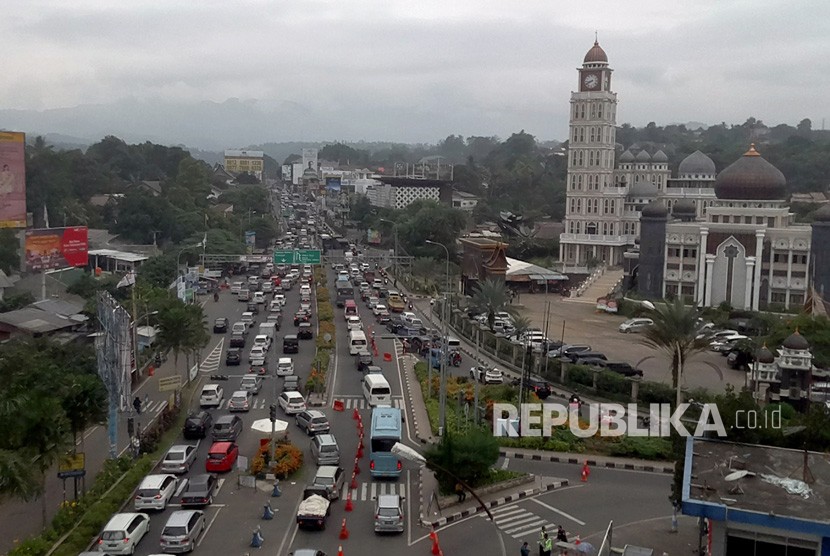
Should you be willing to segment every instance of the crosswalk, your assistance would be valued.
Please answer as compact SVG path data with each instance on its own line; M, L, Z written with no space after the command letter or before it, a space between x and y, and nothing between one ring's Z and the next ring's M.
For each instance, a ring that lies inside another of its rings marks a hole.
M332 402L332 407L335 401L343 402L345 410L350 410L357 409L361 410L370 408L368 402L363 397L351 396L353 397L345 396L335 396ZM391 405L396 408L403 409L403 400L401 396L393 397Z
M402 482L376 482L361 482L357 483L357 488L351 490L353 501L373 501L377 496L384 495L397 495L408 498L407 493L407 484ZM341 493L341 499L346 500L349 490L349 484L343 486Z
M545 527L549 535L555 536L558 526L518 505L513 505L497 509L492 510L493 520L500 530L516 539L530 541L537 538L542 527ZM484 517L488 519L486 515Z
M265 409L269 404L268 400L264 397L254 396L251 405L251 410ZM216 409L220 410L224 409L228 409L228 407L230 400L229 398L224 398Z

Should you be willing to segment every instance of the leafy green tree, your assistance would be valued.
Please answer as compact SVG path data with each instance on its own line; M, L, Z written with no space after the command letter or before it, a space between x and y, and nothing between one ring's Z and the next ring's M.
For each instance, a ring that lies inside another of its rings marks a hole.
M0 230L0 267L7 275L11 275L13 271L19 270L20 261L20 242L12 229L5 228Z
M107 393L103 383L97 375L91 374L80 374L67 378L67 383L63 385L60 401L69 423L73 441L72 447L78 445L78 436L87 426L104 421L106 417L107 399Z
M204 313L202 307L197 305L187 305L177 300L155 315L159 330L159 340L157 345L162 349L173 351L175 363L178 368L178 359L180 354L190 355L206 345L210 337L206 330L206 325Z
M492 332L496 313L501 312L506 312L514 316L516 315L516 309L510 304L511 298L510 292L504 282L490 278L477 283L471 300L473 307L477 310L486 314L488 327Z
M490 433L482 429L474 429L462 435L446 433L438 444L431 447L425 452L426 466L435 472L441 491L450 493L459 478L472 487L479 485L489 476L490 470L499 458L499 447L496 438Z
M151 257L145 261L143 263L137 272L137 281L146 283L151 286L161 288L166 288L172 283L176 276L176 261L172 255L168 254L164 254Z
M242 172L236 176L235 181L239 184L259 184L260 180L254 175L250 173L246 172Z
M514 333L516 337L519 337L532 327L532 320L528 317L524 315L517 315L513 317L512 321L514 329Z
M411 268L412 275L422 283L426 289L430 289L434 287L434 280L439 274L443 274L443 270L435 259L427 257L419 257L413 260Z

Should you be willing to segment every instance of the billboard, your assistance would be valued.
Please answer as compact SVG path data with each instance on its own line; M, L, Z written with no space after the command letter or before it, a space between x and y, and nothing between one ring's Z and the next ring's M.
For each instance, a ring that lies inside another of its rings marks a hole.
M252 254L254 250L255 246L256 238L256 231L245 231L245 242L246 246L247 254Z
M316 172L318 171L318 149L308 148L310 149L302 149L302 158L303 172L308 169L311 169Z
M86 266L88 262L88 227L83 226L79 227L30 229L25 232L25 262L27 271L34 272L61 268Z
M379 230L368 229L367 232L367 243L372 244L377 244L381 243L381 236Z
M25 228L27 222L25 188L25 134L21 132L0 132L0 228Z
M341 191L341 177L326 177L325 181L326 191L339 192Z

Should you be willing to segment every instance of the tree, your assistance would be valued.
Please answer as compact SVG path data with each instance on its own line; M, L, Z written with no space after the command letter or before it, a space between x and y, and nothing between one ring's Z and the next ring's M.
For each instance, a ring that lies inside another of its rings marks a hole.
M183 353L188 355L203 347L209 341L209 336L206 330L206 325L204 313L202 307L197 305L186 305L178 300L174 300L169 306L159 311L157 318L159 333L158 347L173 352L176 366L178 366L178 356Z
M437 263L435 259L427 257L419 257L413 260L411 268L412 275L423 283L425 289L430 289L430 286L434 283L434 278L440 271Z
M8 275L11 275L13 271L18 270L20 263L20 242L12 229L5 228L0 230L0 269Z
M512 322L514 330L515 337L519 338L533 325L532 320L528 317L524 315L518 315L513 317Z
M451 492L458 478L473 487L482 483L489 475L491 467L495 464L499 456L499 446L495 436L483 429L474 429L463 435L456 435L446 432L442 438L440 443L429 448L425 454L426 466L435 472L440 488L444 492Z
M487 279L476 284L474 293L472 299L473 306L480 312L486 313L488 327L492 332L496 313L501 312L507 312L512 316L516 314L516 309L510 304L511 296L509 291L504 282L493 279Z
M73 447L78 445L78 435L90 424L102 422L106 417L107 393L103 383L97 375L87 374L83 374L69 377L69 381L62 390L61 395L61 404L68 420L73 440Z
M137 280L153 287L166 288L170 286L177 274L176 261L172 255L164 254L151 257L142 264L137 274Z

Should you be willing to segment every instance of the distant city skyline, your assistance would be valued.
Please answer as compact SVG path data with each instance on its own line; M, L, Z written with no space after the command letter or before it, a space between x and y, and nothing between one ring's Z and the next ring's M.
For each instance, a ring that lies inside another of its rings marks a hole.
M634 5L604 0L567 4L528 0L517 6L495 0L405 3L399 0L241 1L235 3L139 0L125 5L84 0L70 2L9 0L5 5L0 30L5 40L4 79L0 84L0 128L94 138L108 134L211 149L284 141L381 141L434 143L451 134L506 137L523 129L541 140L564 140L567 136L569 95L577 86L577 69L597 33L614 71L612 88L619 94L618 122L638 126L690 122L740 124L751 116L772 125L810 119L817 130L829 116L824 95L830 88L830 63L824 53L830 51L830 4L812 0L796 3L773 0L705 0L688 4L641 0Z

